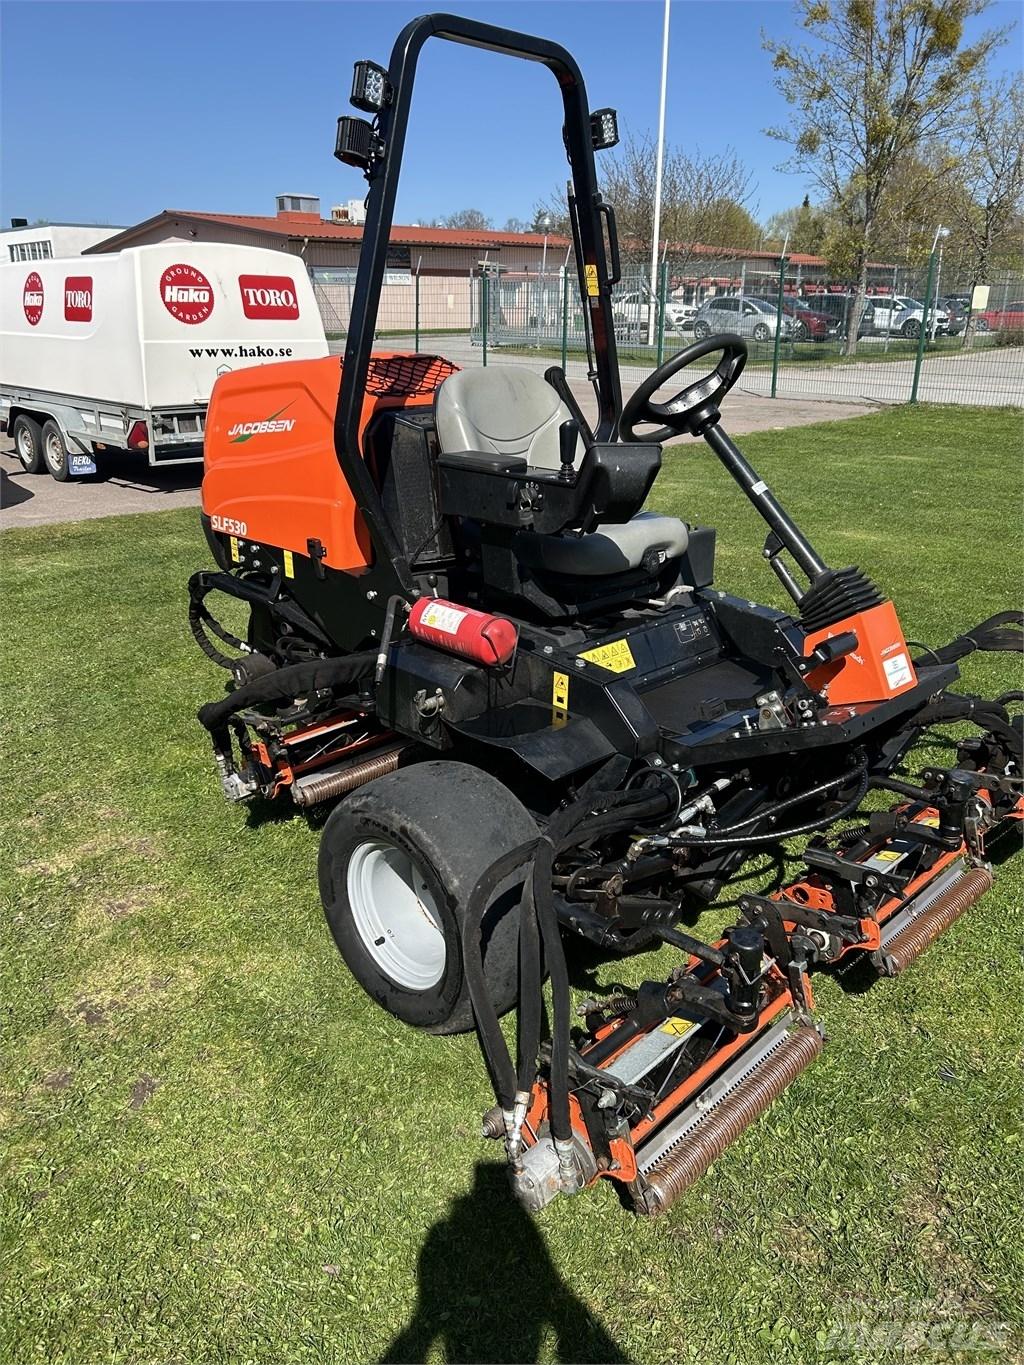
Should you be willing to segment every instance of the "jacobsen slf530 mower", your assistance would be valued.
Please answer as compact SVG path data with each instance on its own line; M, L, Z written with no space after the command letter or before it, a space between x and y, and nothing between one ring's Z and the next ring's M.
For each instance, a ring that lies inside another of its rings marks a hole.
M971 649L1020 649L1020 614L998 615L943 648L909 647L891 601L857 567L830 568L722 428L719 407L745 366L745 343L736 335L713 336L668 359L622 407L610 303L619 272L614 212L598 193L593 152L615 141L614 111L590 112L580 70L560 45L460 18L435 14L410 23L399 36L388 69L357 62L351 101L373 119L340 118L336 155L369 179L367 216L344 358L274 364L224 375L213 392L206 433L203 526L219 569L191 579L191 626L207 654L232 672L233 691L202 708L225 793L234 800L289 794L300 807L336 800L323 831L318 875L327 920L350 970L370 995L398 1018L437 1034L477 1028L499 1103L484 1119L485 1134L504 1141L517 1195L533 1210L604 1175L624 1184L641 1212L664 1210L821 1051L808 974L858 954L882 975L897 975L993 883L987 847L1023 816L1020 694L989 701L946 691ZM432 35L544 64L563 95L570 211L598 416L589 424L559 369L462 369L435 355L371 352L417 58ZM660 467L662 441L701 436L767 524L764 558L794 603L787 614L713 587L715 530L642 510ZM573 933L613 953L668 943L681 954L669 977L585 1006L585 1031L574 1030L563 936ZM780 891L740 896L738 921L713 944L678 929L679 920L714 897L752 855L807 834L803 872ZM951 764L897 777L928 726L973 721ZM250 604L247 639L232 636L207 605L214 589ZM514 1065L497 1018L518 1004L518 1059ZM869 791L894 793L891 811L857 816ZM551 976L551 1037L542 1039L544 974Z

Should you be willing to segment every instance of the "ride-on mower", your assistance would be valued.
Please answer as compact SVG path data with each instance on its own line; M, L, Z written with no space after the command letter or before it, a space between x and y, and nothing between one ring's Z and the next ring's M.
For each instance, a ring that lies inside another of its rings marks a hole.
M352 973L373 998L398 1018L437 1034L477 1028L498 1103L484 1118L485 1135L504 1141L516 1193L530 1210L605 1176L622 1183L645 1214L667 1208L821 1051L808 974L857 959L883 976L897 975L992 884L989 845L1023 817L1020 693L990 701L950 692L958 659L975 649L1021 649L1020 613L1001 613L940 649L907 643L891 600L857 567L830 567L723 429L720 408L745 367L745 342L731 333L707 338L672 356L622 406L610 302L620 272L614 213L598 192L593 153L616 142L614 111L591 112L577 64L555 43L456 17L434 14L407 25L387 67L357 62L351 102L373 117L339 119L336 156L368 177L367 213L344 359L277 363L222 376L213 393L206 430L203 527L219 568L190 580L190 622L202 649L232 673L232 691L201 709L226 796L336 803L323 828L318 881L329 926ZM432 35L544 64L563 95L571 222L597 414L589 423L560 369L460 368L437 355L371 352L417 59ZM642 509L661 465L663 441L700 436L767 524L763 555L793 603L786 613L714 587L715 530ZM574 1030L563 937L573 933L613 954L669 943L681 954L669 977L583 1005L584 1028ZM804 836L803 871L780 890L739 896L737 922L712 944L678 927L758 854ZM906 775L911 747L935 724L966 721L976 726L949 764ZM208 604L215 590L249 604L245 639L222 626ZM518 1005L515 1065L498 1019ZM893 794L892 810L858 814L870 791ZM544 976L551 989L551 1037L545 1037Z

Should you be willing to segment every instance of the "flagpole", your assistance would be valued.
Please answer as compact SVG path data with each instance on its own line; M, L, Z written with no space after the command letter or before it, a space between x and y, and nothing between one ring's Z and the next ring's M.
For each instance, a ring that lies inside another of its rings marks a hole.
M648 346L654 345L656 287L655 283L658 262L660 235L667 85L669 49L670 9L670 0L664 0L663 44L656 166L652 248L650 279L650 296L648 306Z

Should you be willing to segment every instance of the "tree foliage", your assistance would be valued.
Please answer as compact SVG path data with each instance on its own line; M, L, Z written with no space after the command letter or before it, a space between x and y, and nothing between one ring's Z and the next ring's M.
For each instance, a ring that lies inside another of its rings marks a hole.
M986 11L990 0L797 0L797 9L807 42L763 40L773 60L776 84L793 109L789 124L766 131L793 148L788 167L808 173L823 191L832 215L824 246L833 263L851 269L858 280L858 298L852 311L846 350L853 352L870 257L876 247L879 222L899 168L911 157L925 158L929 149L948 135L963 101L965 84L978 77L991 51L1005 36L993 31L964 46L964 23Z

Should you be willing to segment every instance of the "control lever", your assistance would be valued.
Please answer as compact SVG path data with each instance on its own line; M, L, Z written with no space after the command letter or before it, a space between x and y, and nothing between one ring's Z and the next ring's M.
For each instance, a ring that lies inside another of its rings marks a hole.
M579 438L579 426L575 419L570 418L560 424L559 433L560 477L567 481L573 479L577 446Z

